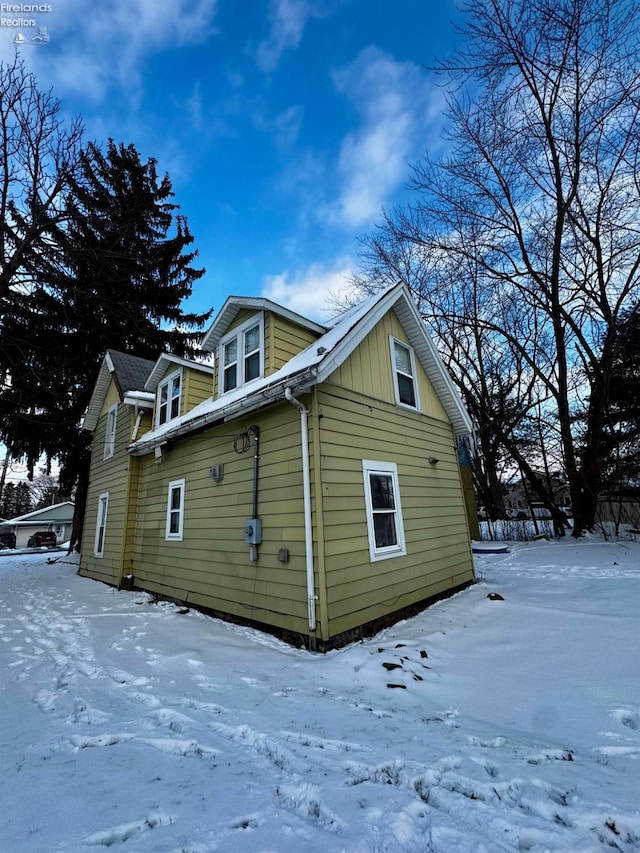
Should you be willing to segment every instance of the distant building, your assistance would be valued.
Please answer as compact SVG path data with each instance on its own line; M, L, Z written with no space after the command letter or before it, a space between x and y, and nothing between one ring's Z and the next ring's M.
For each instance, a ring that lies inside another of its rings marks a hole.
M543 514L548 514L547 509L542 513L544 506L528 481L524 477L504 486L504 505L510 518L537 516L541 518ZM537 471L537 475L547 489L550 483L553 500L557 506L566 507L570 505L570 495L568 485L564 479L558 474L551 474L549 479L545 473Z
M39 531L54 531L58 544L66 542L70 539L74 509L74 502L67 501L51 505L5 521L0 522L0 530L13 532L16 537L16 548L26 547L29 539L32 534Z

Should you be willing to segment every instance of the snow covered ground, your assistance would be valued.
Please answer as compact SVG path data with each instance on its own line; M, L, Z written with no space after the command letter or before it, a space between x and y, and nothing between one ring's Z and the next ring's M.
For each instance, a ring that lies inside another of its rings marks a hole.
M447 853L514 851L626 851L640 849L640 544L590 541L515 545L509 554L475 556L481 583L370 639L323 657L296 650L262 634L79 578L71 561L48 566L45 555L2 557L0 566L0 848L11 853L69 851L217 851ZM505 600L487 598L494 591Z

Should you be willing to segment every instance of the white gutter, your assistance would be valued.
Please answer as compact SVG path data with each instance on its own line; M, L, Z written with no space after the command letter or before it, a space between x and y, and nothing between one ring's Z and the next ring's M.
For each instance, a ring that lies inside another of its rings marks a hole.
M141 456L152 452L157 444L176 440L182 436L234 418L238 416L251 413L263 406L281 400L285 392L283 387L285 382L294 383L296 387L303 387L306 383L315 381L316 368L312 366L292 376L288 376L255 392L248 396L240 396L231 403L195 417L183 416L177 425L158 429L146 434L138 441L130 445L127 449L130 455Z
M294 397L291 388L287 387L285 391L285 398L300 411L301 419L301 431L303 478L303 498L304 510L305 544L308 612L309 630L314 633L316 629L316 597L314 584L312 525L308 435L308 418L309 410L298 400Z
M155 394L149 392L137 391L126 391L123 398L123 402L128 405L137 406L148 409L152 409L155 401Z

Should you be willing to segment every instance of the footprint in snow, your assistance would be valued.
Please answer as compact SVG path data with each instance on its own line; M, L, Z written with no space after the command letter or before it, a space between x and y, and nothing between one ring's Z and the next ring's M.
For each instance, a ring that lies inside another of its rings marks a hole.
M95 737L79 736L73 736L70 741L76 751L89 748L99 748L113 746L121 743L130 741L134 739L136 735L125 733L115 733L113 734L103 734Z
M307 783L302 783L298 785L282 785L276 788L277 803L282 808L303 818L319 825L328 830L339 833L343 830L344 826L338 817L330 812L328 808L322 803L319 790Z
M619 723L623 726L634 731L640 730L640 709L637 707L626 705L613 708L610 711L610 715Z
M215 758L219 753L219 751L210 747L201 744L194 740L181 740L166 738L140 738L140 742L148 745L160 751L170 755L177 755L187 757L210 757Z
M194 721L192 718L184 714L166 708L162 708L157 710L152 714L152 718L157 726L165 726L174 732L182 732L187 727L193 725Z
M89 845L110 847L116 844L123 844L133 837L158 827L170 825L174 819L169 815L161 813L152 813L145 818L134 822L121 824L112 828L94 833L85 839L85 843Z

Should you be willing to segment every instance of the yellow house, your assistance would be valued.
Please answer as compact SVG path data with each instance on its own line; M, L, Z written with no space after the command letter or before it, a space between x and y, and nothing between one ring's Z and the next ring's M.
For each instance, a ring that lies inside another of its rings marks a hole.
M229 297L204 338L202 348L215 355L215 368L166 355L124 375L127 355L108 353L84 423L94 435L80 574L118 586L127 585L197 607L224 618L252 623L323 651L398 618L438 595L459 589L475 580L456 443L472 426L406 287L396 284L328 323L320 325L266 299Z

